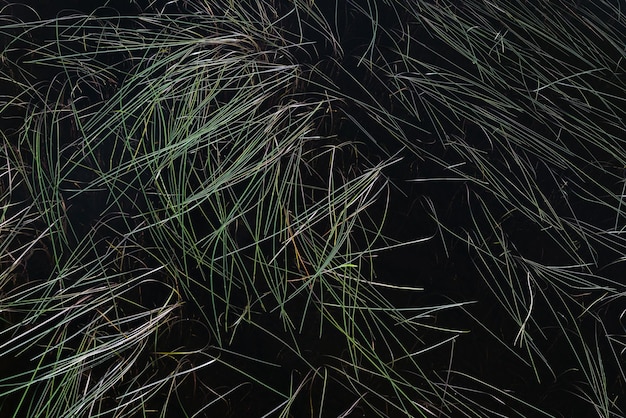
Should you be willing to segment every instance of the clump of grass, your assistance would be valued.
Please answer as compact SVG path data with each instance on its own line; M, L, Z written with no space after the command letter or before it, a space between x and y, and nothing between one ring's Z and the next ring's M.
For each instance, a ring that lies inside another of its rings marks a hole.
M549 381L561 397L600 416L619 416L624 373L621 367L623 286L611 270L623 261L623 143L621 66L624 23L605 1L588 8L539 3L441 3L352 2L326 9L311 2L260 1L249 4L215 1L147 8L138 16L120 16L104 8L87 15L64 13L51 20L4 18L2 26L4 69L1 82L13 93L2 96L1 110L16 126L4 133L1 151L0 287L2 357L20 360L0 381L0 410L14 416L244 416L347 416L353 412L374 416L552 416L560 412L543 400ZM421 264L446 272L463 265L436 285ZM479 290L457 296L446 293L462 281ZM512 372L504 377L480 371L499 369L506 360ZM406 265L400 274L386 268L385 259Z

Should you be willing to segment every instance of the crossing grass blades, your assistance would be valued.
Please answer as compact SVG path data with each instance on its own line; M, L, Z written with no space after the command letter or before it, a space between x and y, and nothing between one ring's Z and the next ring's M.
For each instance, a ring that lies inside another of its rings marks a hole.
M427 417L624 416L625 411L626 289L623 275L626 250L625 66L626 20L617 2L505 1L255 1L195 0L154 3L132 13L105 7L92 11L61 10L50 18L27 6L5 4L0 12L2 142L0 148L0 409L6 417L312 416Z

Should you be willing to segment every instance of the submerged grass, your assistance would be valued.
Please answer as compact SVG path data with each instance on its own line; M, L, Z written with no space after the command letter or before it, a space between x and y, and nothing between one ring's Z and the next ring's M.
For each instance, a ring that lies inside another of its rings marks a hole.
M378 2L367 0L328 7L302 1L193 2L152 5L133 17L102 8L88 14L64 12L49 20L30 9L7 6L2 13L1 111L5 124L0 151L0 296L2 371L0 382L0 411L7 416L412 416L563 416L573 412L606 417L623 416L624 291L620 270L624 259L624 145L622 65L625 23L615 4L603 1L573 6L558 2Z

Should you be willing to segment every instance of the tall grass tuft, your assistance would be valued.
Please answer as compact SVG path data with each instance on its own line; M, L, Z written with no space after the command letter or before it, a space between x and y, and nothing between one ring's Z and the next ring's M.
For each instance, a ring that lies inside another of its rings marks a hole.
M88 13L65 10L48 19L30 8L7 4L0 13L2 143L0 149L0 412L12 417L251 416L437 416L561 416L584 412L588 416L615 417L624 415L625 289L621 272L626 251L624 198L626 166L623 65L626 24L617 4L607 1L590 2L376 1L315 2L270 0L249 2L214 1L154 2L135 15L103 7Z

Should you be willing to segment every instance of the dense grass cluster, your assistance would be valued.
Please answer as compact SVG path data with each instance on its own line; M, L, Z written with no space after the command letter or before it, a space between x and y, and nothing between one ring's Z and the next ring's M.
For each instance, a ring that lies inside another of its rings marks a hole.
M189 0L151 3L128 13L108 7L82 12L63 10L50 17L26 6L7 5L0 9L0 116L0 415L9 417L358 416L402 417L583 416L618 417L626 415L624 358L626 349L626 209L623 203L626 193L626 20L618 1L423 1Z

